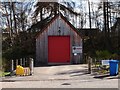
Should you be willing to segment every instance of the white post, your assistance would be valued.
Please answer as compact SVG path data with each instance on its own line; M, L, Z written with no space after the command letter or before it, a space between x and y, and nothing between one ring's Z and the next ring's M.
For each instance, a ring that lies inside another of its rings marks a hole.
M16 59L16 68L18 64L18 59Z
M30 75L34 75L33 74L34 63L32 58L30 58Z
M14 69L14 62L15 61L11 60L11 71L15 70Z
M22 67L22 57L20 60L20 64Z
M91 74L92 68L91 69L92 62L92 58L90 57L88 57L88 73Z
M23 65L25 68L25 58L23 58Z
M97 63L96 62L96 57L95 60L95 68L96 66Z

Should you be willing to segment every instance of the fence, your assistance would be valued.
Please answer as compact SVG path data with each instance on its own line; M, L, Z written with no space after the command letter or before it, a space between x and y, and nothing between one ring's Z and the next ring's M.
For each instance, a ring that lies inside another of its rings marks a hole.
M23 67L24 67L26 75L28 75L28 73L31 75L33 75L33 72L34 62L33 58L25 58L21 59L11 60L11 72L12 72L17 69L15 68L19 65ZM27 70L25 69L28 68L30 69L30 72L26 73Z

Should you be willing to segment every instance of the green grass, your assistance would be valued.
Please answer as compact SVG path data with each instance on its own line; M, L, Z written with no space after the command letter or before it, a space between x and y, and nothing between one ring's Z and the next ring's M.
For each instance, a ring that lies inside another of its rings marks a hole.
M4 72L0 71L0 77L3 77L10 74L10 72Z

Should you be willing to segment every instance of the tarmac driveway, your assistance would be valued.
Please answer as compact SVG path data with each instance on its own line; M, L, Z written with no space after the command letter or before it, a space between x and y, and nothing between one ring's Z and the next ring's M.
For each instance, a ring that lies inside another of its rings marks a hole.
M81 64L83 65L67 65L53 66L39 67L35 67L34 70L34 75L32 76L17 76L7 77L3 78L2 87L5 88L117 88L118 86L118 78L116 77L109 77L97 78L93 78L95 77L94 73L90 74L87 73L87 65L85 64Z

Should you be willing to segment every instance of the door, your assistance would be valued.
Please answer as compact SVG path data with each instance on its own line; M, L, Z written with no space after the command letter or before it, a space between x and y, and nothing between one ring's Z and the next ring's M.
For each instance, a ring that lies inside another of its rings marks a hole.
M49 36L48 39L48 62L51 63L70 63L70 36Z

